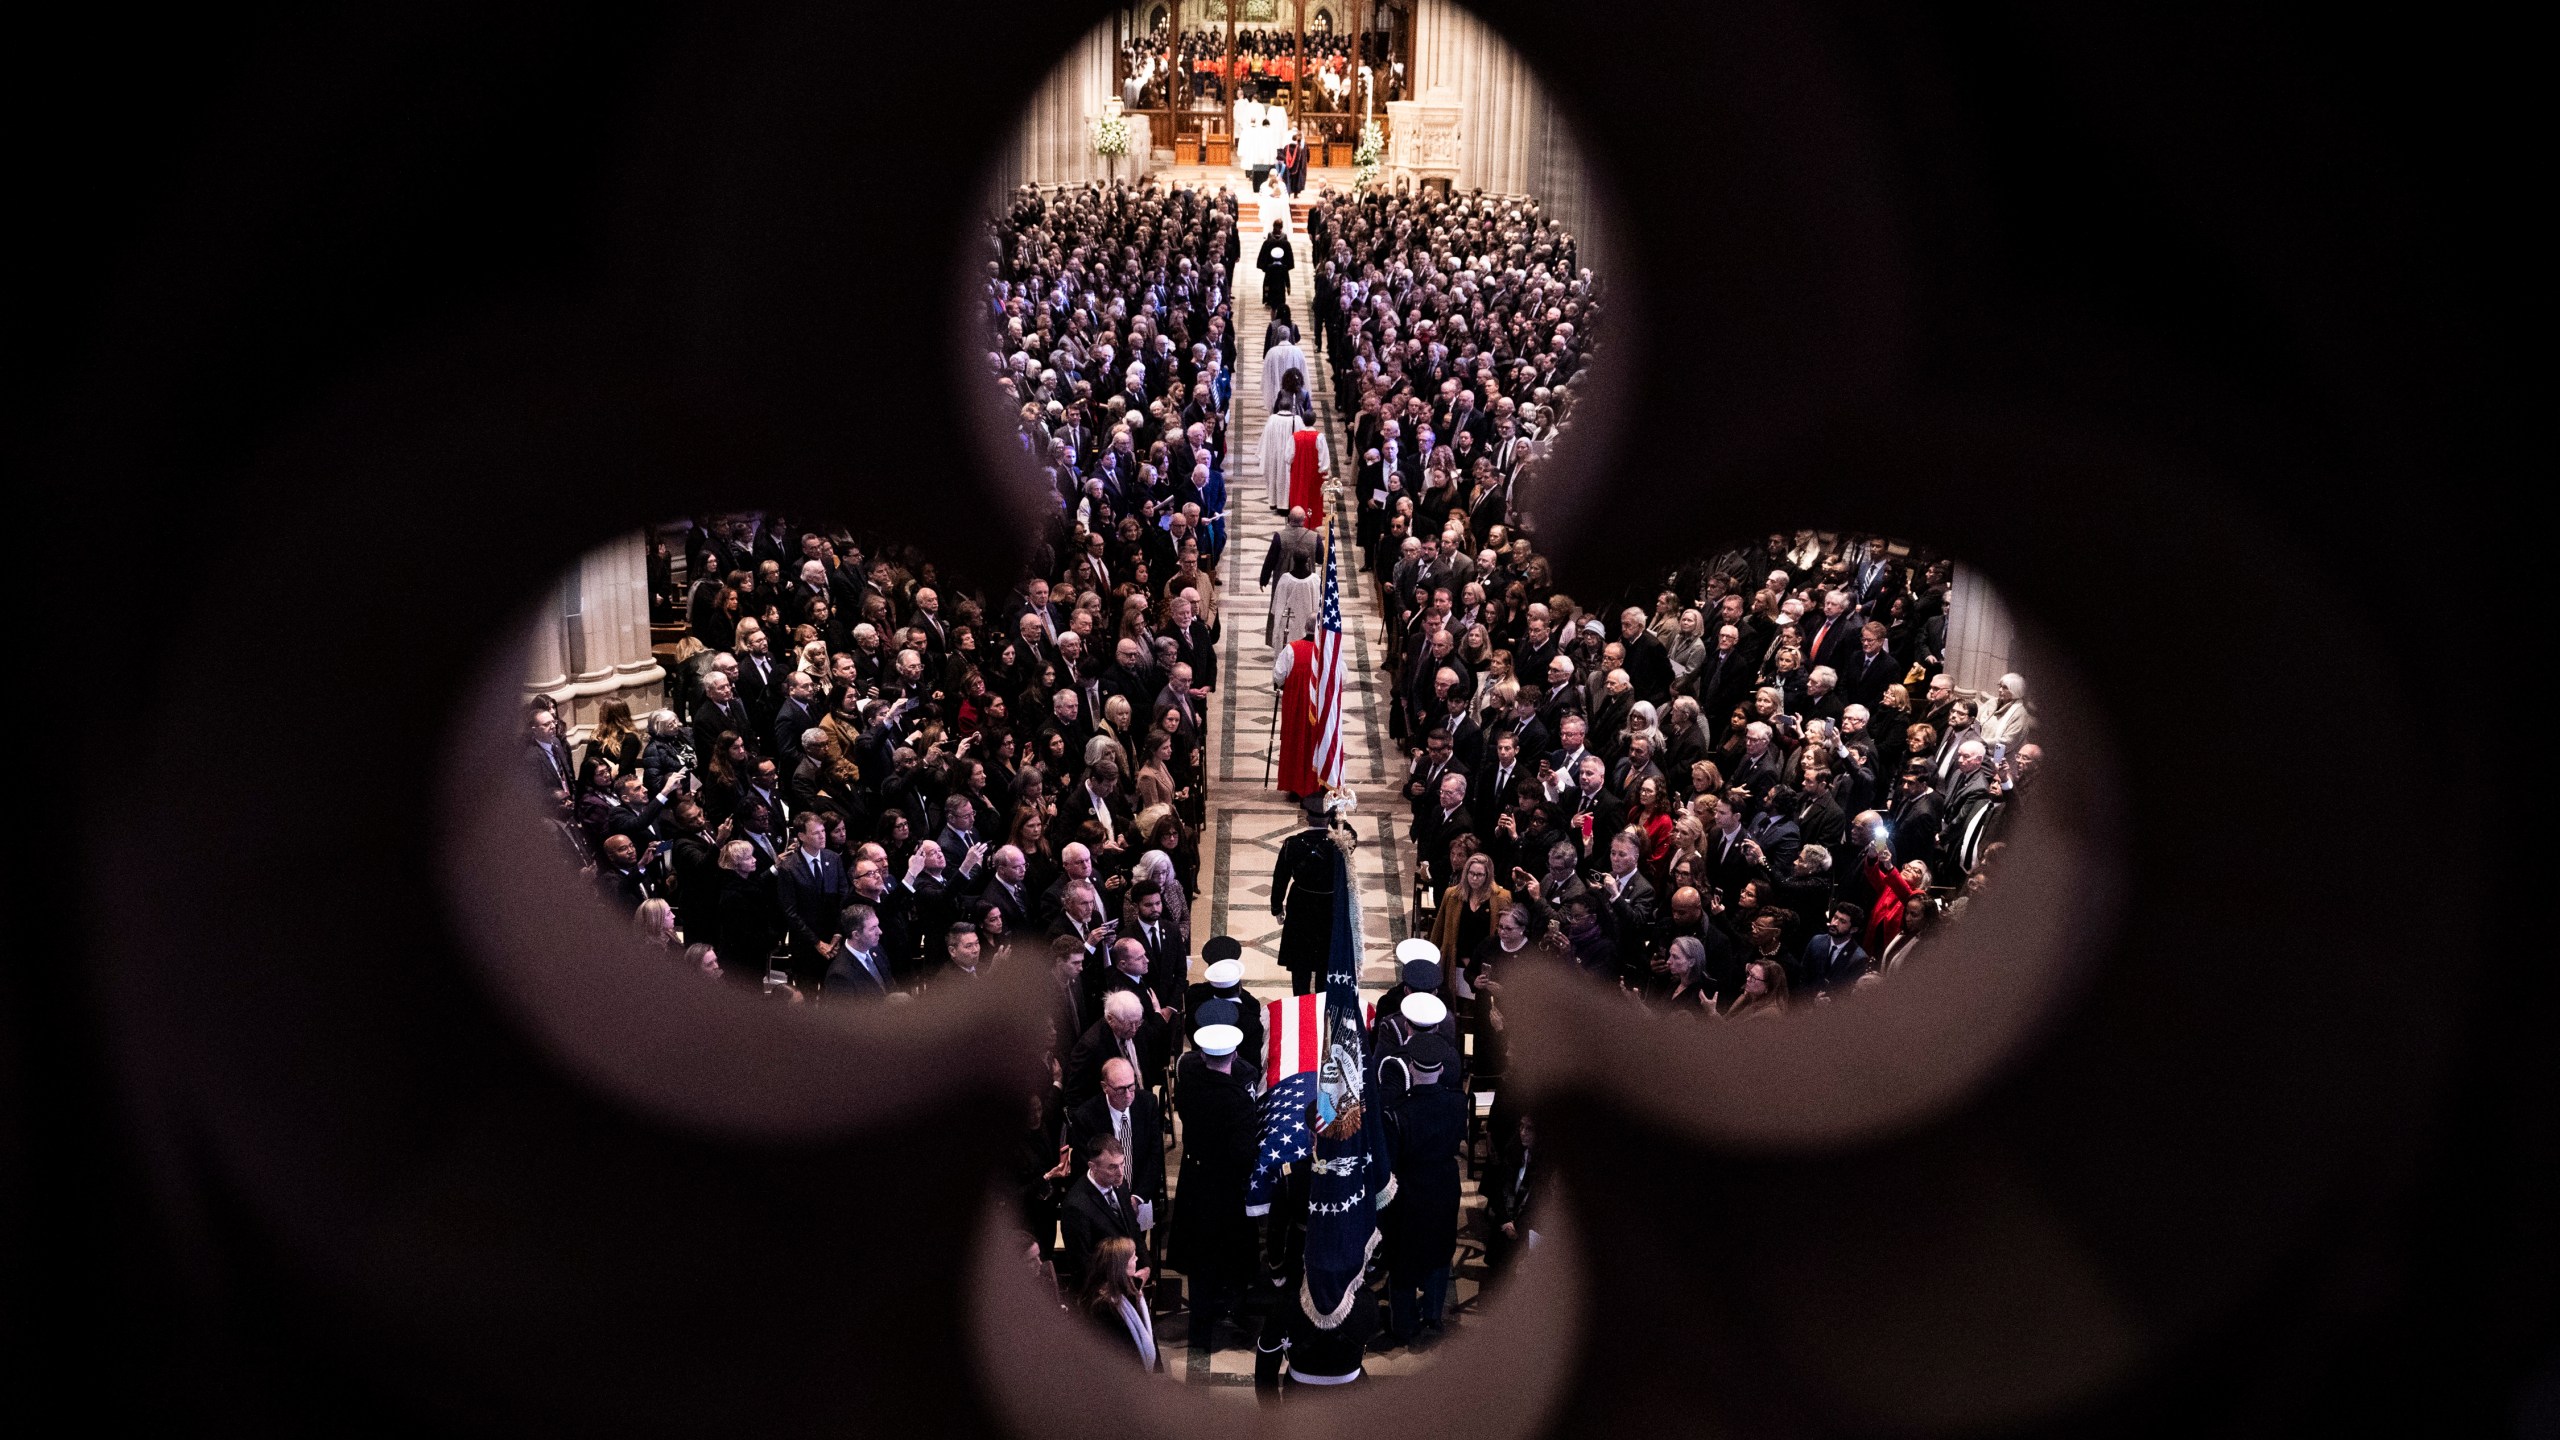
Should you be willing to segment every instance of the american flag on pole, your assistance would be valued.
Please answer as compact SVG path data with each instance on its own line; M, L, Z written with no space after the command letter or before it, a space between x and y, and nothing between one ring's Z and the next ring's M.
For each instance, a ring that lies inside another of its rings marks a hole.
M1266 1091L1260 1107L1260 1149L1248 1189L1248 1215L1267 1214L1283 1166L1304 1162L1313 1152L1313 1135L1304 1118L1315 1098L1327 1040L1325 994L1315 993L1267 1002Z
M1334 549L1329 536L1324 552L1324 589L1317 638L1317 671L1311 693L1316 724L1312 756L1314 770L1328 788L1340 789L1344 779L1344 749L1342 720L1346 671L1343 643L1343 622Z

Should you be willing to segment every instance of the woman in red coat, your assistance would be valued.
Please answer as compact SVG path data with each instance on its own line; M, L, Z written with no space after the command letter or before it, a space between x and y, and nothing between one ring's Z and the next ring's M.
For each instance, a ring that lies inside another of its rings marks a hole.
M1871 850L1865 859L1865 871L1876 895L1863 937L1869 955L1879 955L1902 931L1907 907L1914 898L1924 898L1931 877L1924 863L1915 859L1895 870L1878 852Z

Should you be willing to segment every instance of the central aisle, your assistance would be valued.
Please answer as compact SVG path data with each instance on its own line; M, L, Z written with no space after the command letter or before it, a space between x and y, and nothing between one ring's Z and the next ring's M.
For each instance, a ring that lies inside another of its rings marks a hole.
M1258 583L1268 544L1285 519L1269 510L1257 443L1270 409L1262 393L1261 339L1270 317L1261 300L1260 275L1247 255L1234 278L1239 350L1229 431L1227 489L1230 540L1221 563L1223 637L1219 721L1211 755L1204 884L1209 899L1208 934L1230 934L1243 943L1247 985L1263 995L1287 994L1288 976L1278 963L1279 922L1269 911L1272 874L1282 843L1302 825L1300 810L1267 779L1276 753L1273 650L1264 642L1268 594ZM1388 739L1382 626L1371 578L1359 571L1350 518L1351 486L1342 482L1327 492L1346 632L1345 784L1359 797L1352 823L1361 840L1353 862L1364 927L1363 989L1373 995L1393 984L1392 946L1408 934L1409 846L1400 798L1401 758ZM1308 376L1337 469L1354 458L1335 417L1331 383ZM1313 273L1307 235L1293 228L1292 312L1304 316ZM1321 373L1312 326L1301 323L1301 346Z
M1268 594L1258 583L1269 540L1284 520L1270 511L1259 463L1259 435L1269 411L1261 392L1260 338L1270 318L1260 301L1260 274L1247 262L1238 267L1235 285L1239 358L1229 435L1228 510L1230 539L1221 562L1221 685L1209 729L1207 821L1196 938L1225 933L1242 942L1246 986L1260 1000L1286 996L1290 984L1276 957L1281 923L1269 914L1272 872L1282 842L1301 826L1301 811L1266 778L1276 747L1270 647L1264 641ZM1360 840L1352 867L1363 919L1363 992L1372 1000L1394 982L1393 946L1408 934L1411 851L1400 788L1403 764L1386 731L1387 678L1375 583L1358 568L1346 481L1328 492L1346 639L1345 782L1359 797L1353 823ZM1156 1334L1169 1368L1187 1382L1249 1393L1254 1358L1250 1333L1230 1328L1215 1355L1193 1354L1181 1321L1160 1314ZM1473 1316L1483 1276L1481 1251L1468 1244L1455 1263L1449 1303L1453 1334ZM1311 377L1319 418L1338 463L1356 461L1334 413L1331 383ZM1432 1363L1428 1353L1401 1348L1365 1358L1370 1376L1405 1376ZM1308 238L1294 227L1293 311L1302 314L1312 283ZM1463 1181L1462 1224L1471 1223L1482 1202L1472 1174ZM1303 325L1301 346L1321 373L1312 327ZM1179 1138L1168 1152L1169 1173L1179 1174Z

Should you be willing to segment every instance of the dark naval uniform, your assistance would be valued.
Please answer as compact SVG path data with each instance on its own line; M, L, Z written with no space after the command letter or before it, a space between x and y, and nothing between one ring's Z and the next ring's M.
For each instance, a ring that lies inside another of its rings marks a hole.
M1311 826L1290 837L1282 846L1272 883L1272 915L1284 918L1279 957L1292 976L1292 994L1313 994L1321 985L1329 959L1333 928L1334 886L1334 840L1324 826Z
M1396 1101L1391 1113L1397 1193L1382 1216L1392 1326L1397 1343L1410 1342L1420 1325L1441 1328L1456 1245L1461 1198L1461 1151L1466 1137L1468 1101L1451 1083L1414 1083ZM1426 1038L1420 1049L1439 1048Z
M1191 1291L1191 1345L1197 1354L1214 1348L1216 1322L1228 1312L1259 1269L1256 1227L1246 1212L1248 1187L1257 1157L1259 1106L1249 1087L1251 1072L1239 1047L1232 1071L1220 1073L1197 1050L1184 1056L1177 1071L1176 1106L1181 1121L1182 1153L1168 1261L1188 1278Z
M1202 1006L1214 1000L1232 1001L1237 1012L1231 1022L1245 1033L1236 1053L1238 1065L1250 1074L1258 1074L1264 1069L1265 1029L1263 1005L1240 985L1223 989L1202 981L1190 983L1185 994L1186 1038L1194 1036L1204 1022L1199 1019Z
M1304 1311L1302 1272L1291 1271L1265 1319L1257 1345L1254 1387L1266 1402L1309 1393L1333 1393L1363 1377L1362 1356L1376 1328L1376 1300L1364 1283L1342 1324L1331 1330L1318 1329Z

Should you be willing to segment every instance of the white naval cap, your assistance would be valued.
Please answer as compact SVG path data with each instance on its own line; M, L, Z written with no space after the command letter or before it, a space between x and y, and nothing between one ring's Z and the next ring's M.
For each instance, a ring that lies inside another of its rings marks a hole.
M1447 1005L1436 995L1428 992L1414 992L1406 995L1400 1005L1401 1016L1418 1027L1427 1028L1436 1027L1448 1017Z
M1240 984L1243 968L1239 960L1228 959L1215 962L1207 966L1204 972L1204 980L1212 986L1223 989Z
M1403 940L1397 944L1394 954L1399 966L1417 960L1429 961L1435 963L1440 961L1441 955L1437 946L1427 939L1416 937Z
M1195 1033L1194 1042L1203 1053L1212 1056L1232 1056L1244 1038L1242 1029L1232 1024L1217 1024L1200 1027Z

